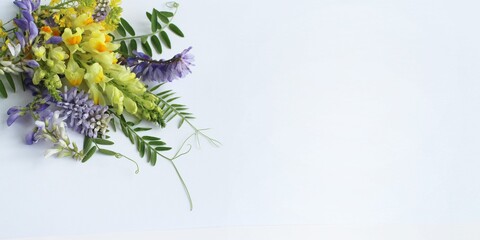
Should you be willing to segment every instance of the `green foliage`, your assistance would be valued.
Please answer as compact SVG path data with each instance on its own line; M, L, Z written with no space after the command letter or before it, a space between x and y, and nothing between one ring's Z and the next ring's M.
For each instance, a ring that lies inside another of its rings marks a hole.
M131 55L133 50L138 50L137 41L140 40L140 44L145 54L152 56L154 50L156 53L161 54L164 47L168 48L172 48L170 37L167 30L180 37L184 37L184 34L177 25L172 23L174 17L176 13L176 8L179 6L174 4L175 12L161 11L154 9L150 12L146 12L146 15L150 23L150 27L151 33L137 36L134 30L126 19L121 18L116 32L123 37L113 40L120 42L121 45L119 50L122 55L127 56ZM127 43L128 39L130 43Z
M118 117L121 129L125 136L126 136L130 139L131 143L135 145L137 150L139 154L142 158L146 157L147 161L153 166L155 166L157 161L157 155L169 160L172 160L159 152L163 152L171 150L171 148L166 146L166 143L159 138L154 136L148 135L141 136L139 132L143 132L151 130L151 128L136 127L137 124L126 120L123 116L116 116Z
M125 158L130 161L134 163L136 165L136 169L135 173L138 174L139 172L139 167L137 163L132 159L120 153L110 150L104 148L101 146L109 146L114 144L115 143L111 141L106 139L95 138L91 138L85 135L84 139L83 148L83 152L87 152L83 159L82 160L83 163L87 161L96 153L98 153L109 156L112 156L116 158ZM106 136L106 138L111 138L108 136ZM113 125L115 125L113 120ZM85 150L90 149L87 151ZM96 145L94 146L91 145Z
M84 163L90 159L95 153L97 149L97 147L95 146L93 147L92 147L87 151L82 160L82 163Z
M166 90L155 94L160 100L159 106L163 110L164 114L164 118L167 123L176 117L180 120L177 126L179 128L188 120L194 119L193 114L187 111L189 109L185 105L177 103L176 104L176 100L179 99L172 90ZM149 90L153 93L165 83L162 83Z
M120 21L121 25L131 36L135 36L136 34L134 30L130 24L123 18L121 18Z
M169 24L169 29L174 33L180 37L184 37L184 33L174 24L173 23Z
M0 95L5 98L9 97L8 96L8 94L2 81L0 81Z
M16 92L16 88L14 80L11 74L7 73L4 73L5 79L4 81L6 81L11 89L11 91L15 93ZM7 98L8 96L8 92L3 81L0 78L0 96L4 97L2 98Z

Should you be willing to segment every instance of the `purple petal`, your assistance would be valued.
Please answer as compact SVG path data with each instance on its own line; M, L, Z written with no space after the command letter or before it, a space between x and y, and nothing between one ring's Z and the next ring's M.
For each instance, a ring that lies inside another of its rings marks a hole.
M27 66L31 67L32 68L36 68L40 66L38 62L34 60L27 60L26 62Z
M15 1L14 4L21 9L27 10L28 8L26 4L20 1Z
M7 114L7 115L11 115L12 114L20 111L19 107L15 106L16 107L12 107L8 109Z
M36 11L39 7L41 3L41 1L39 0L33 0L31 1L32 11Z
M34 20L32 15L31 12L27 11L23 10L25 11L21 11L23 18L24 18L29 22L33 22Z
M7 120L7 125L10 126L21 116L21 112L19 111L17 112L12 113L14 114L9 115L9 116Z
M35 139L35 131L32 131L30 132L26 135L25 140L27 145L31 145L37 142L38 140Z
M25 46L25 44L26 44L24 35L20 32L15 32L15 34L22 48L22 50Z
M29 43L32 44L35 39L38 35L38 29L34 22L30 22L29 27Z
M47 44L56 44L54 45L61 43L62 41L62 37L58 36L53 36L47 40L46 43Z
M136 51L132 51L133 54L140 58L149 60L152 58L144 53Z
M23 31L26 31L28 28L28 23L26 19L14 19L15 24Z

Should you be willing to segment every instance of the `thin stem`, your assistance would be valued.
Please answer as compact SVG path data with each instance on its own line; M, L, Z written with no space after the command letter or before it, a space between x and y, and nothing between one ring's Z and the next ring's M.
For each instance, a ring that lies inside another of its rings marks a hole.
M191 127L194 131L194 133L197 137L197 141L198 145L200 145L199 141L198 136L201 136L207 139L208 142L214 146L217 147L221 146L221 142L217 140L210 137L202 132L209 129L199 129L192 124L188 119L183 116L182 115L176 108L172 107L172 105L161 97L159 97L160 101L161 101L176 113L177 117L178 116Z
M181 176L181 175L173 161L169 161L172 165L175 170L178 177L181 182L187 196L189 203L190 207L190 211L194 210L193 209L193 202L190 194L185 182Z
M192 135L191 135L184 141L181 147L174 156L175 157L169 158L159 153L155 148L151 146L148 142L144 141L144 144L156 154L162 157L170 162L174 168L179 179L186 193L189 203L191 212L193 209L193 202L187 186L176 166L173 161L175 159L189 152L191 148L185 152L181 154L179 154L181 150L186 143L188 139L192 137ZM131 132L136 135L136 139L142 139L139 134L132 129L127 123L127 122L120 117L118 115L114 114L119 120L122 128L128 128L130 132Z
M135 164L137 169L136 168L135 174L138 174L140 170L138 163L132 159L122 154L119 155L124 158L125 158L130 161L134 163Z
M121 157L125 158L130 161L134 163L135 164L137 169L136 168L135 174L138 174L140 170L138 163L132 159L120 153L116 152L115 151L116 155L113 155L117 158L121 158ZM92 141L96 146L98 150L108 150L106 149L99 148L101 147L94 141Z
M42 6L42 8L47 9L60 9L69 4L72 3L76 2L76 0L73 0L69 1L59 4L55 6Z

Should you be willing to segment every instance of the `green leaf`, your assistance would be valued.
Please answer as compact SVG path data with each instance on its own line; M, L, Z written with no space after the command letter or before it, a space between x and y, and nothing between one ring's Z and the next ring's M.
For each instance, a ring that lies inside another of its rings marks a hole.
M113 151L105 149L99 149L98 152L103 154L111 156L115 156L119 155L119 154Z
M159 24L158 25L157 12L155 9L152 14L151 23L151 29L152 33L156 32Z
M149 20L150 22L152 18L152 14L148 12L146 12L146 15Z
M161 138L150 136L144 136L142 137L144 140L151 141L159 141L160 139Z
M132 133L129 131L128 132L128 136L132 144L135 144L134 138Z
M119 24L118 25L118 26L116 30L119 34L120 35L123 37L126 37L126 32L124 28Z
M180 37L184 37L184 34L175 24L171 23L172 24L169 24L168 28L174 33Z
M162 11L157 12L163 16L164 16L168 18L175 16L174 15L172 12Z
M120 49L119 49L122 54L122 55L126 56L129 55L128 50L128 48L125 41L121 41L120 45Z
M167 151L171 149L171 147L156 147L155 150L158 151Z
M150 154L151 154L150 157L150 162L152 166L155 166L157 161L157 156L156 152L152 150Z
M92 138L88 137L85 137L84 140L83 145L83 149L85 152L88 148L89 150L91 146L93 141L92 142Z
M113 142L109 140L97 138L96 139L92 139L93 141L94 142L101 145L114 145L114 142Z
M155 146L161 146L166 145L166 143L161 141L153 141L149 142L150 145Z
M2 81L0 79L0 95L5 98L9 97L8 96L7 92L6 91L5 87Z
M170 21L168 18L160 14L157 14L158 19L160 19L163 23L168 24Z
M129 44L129 54L132 54L133 51L137 51L137 41L134 39L132 39Z
M120 19L121 23L121 24L125 29L131 36L135 36L135 32L134 30L128 22L123 18Z
M142 48L147 55L152 56L152 50L149 43L148 42L144 42L143 44L142 42Z
M185 121L185 118L181 118L178 124L178 128L182 128L181 127Z
M160 38L169 49L171 49L171 43L167 33L165 31L161 31L160 34Z
M159 88L164 84L162 83L160 84L159 84L150 89L150 92L153 92Z
M145 150L146 146L144 142L141 144L140 143L140 147L139 152L141 157L143 158L145 155Z
M156 35L152 35L154 36L151 36L151 41L157 53L161 54L162 52L162 47L159 39Z
M16 93L16 87L13 80L12 76L8 73L5 73L5 74L7 81L12 89L14 93L15 91Z
M89 160L95 153L97 149L98 148L94 146L94 147L91 148L87 153L82 160L82 164L83 163Z
M114 132L116 132L117 128L116 130L116 125L115 120L113 117L110 122L111 123L111 127Z
M134 131L137 132L148 131L153 129L151 128L147 128L137 127L139 128L135 128Z

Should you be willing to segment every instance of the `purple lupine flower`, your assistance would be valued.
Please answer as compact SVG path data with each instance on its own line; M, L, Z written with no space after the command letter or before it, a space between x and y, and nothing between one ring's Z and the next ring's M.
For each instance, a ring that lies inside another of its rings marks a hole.
M28 26L29 24L27 20L23 18L17 18L19 19L14 19L14 23L24 32L26 32L28 30Z
M26 111L25 108L19 107L11 107L7 112L7 113L9 116L7 120L7 125L10 126L20 117L24 115L25 115Z
M55 104L62 109L60 112L61 116L66 118L66 122L68 126L76 131L89 137L95 138L104 136L108 127L108 124L112 116L109 115L107 106L96 105L89 97L88 92L80 91L76 88L72 88L69 90L65 89L60 95L63 99Z
M14 4L18 6L22 10L21 15L14 19L14 23L16 24L20 31L14 32L21 45L23 49L26 44L25 38L28 34L28 44L32 44L35 39L38 35L39 30L34 21L33 17L32 12L36 11L40 5L40 0L15 0Z
M42 134L44 133L44 128L45 130L46 124L44 124L50 120L52 118L53 114L49 109L45 110L45 109L40 112L39 116L39 120L35 121L35 128L26 135L25 140L27 145L31 145L38 142L41 138L43 138ZM48 108L48 104L43 104L46 105Z
M35 96L42 92L38 86L38 85L33 84L33 71L26 71L24 76L23 81L25 88L31 91L33 96Z
M38 142L38 136L36 136L38 131L38 130L36 127L35 129L31 131L26 135L25 140L26 144L29 145L33 145L33 144Z
M35 68L39 67L40 66L38 62L34 60L26 60L25 63L28 67Z
M152 60L151 57L143 53L134 51L135 56L127 59L126 63L138 77L143 81L170 82L178 78L182 78L191 72L189 67L194 65L193 62L194 58L192 54L189 53L192 47L189 47L169 60Z
M63 41L62 37L58 36L53 36L49 38L46 42L46 44L53 44L55 45L61 43Z
M22 49L24 48L26 43L24 35L20 32L15 32L15 34L19 42Z
M23 10L26 10L30 12L36 11L39 7L41 3L41 1L39 0L15 0L14 3L16 6Z
M38 27L36 25L34 21L30 21L29 24L29 43L32 44L35 39L38 35L39 31L38 32Z

